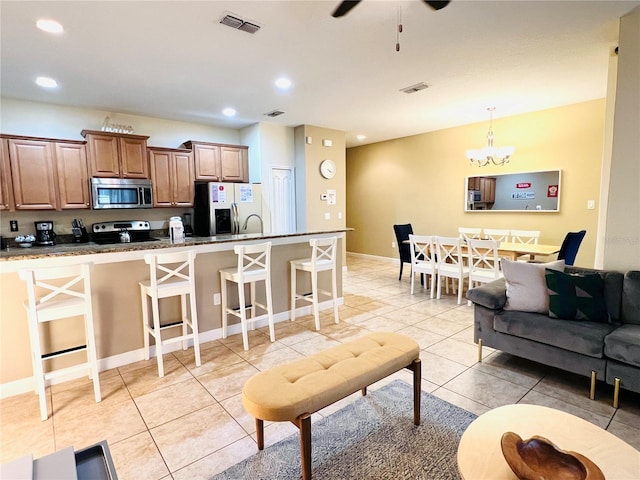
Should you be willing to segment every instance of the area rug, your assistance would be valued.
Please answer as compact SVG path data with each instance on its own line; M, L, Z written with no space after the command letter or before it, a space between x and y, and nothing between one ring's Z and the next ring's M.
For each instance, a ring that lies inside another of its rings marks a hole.
M312 478L319 480L369 479L423 479L444 480L460 478L457 467L456 454L461 435L470 423L475 419L475 415L427 393L422 391L421 410L421 425L413 426L413 403L412 386L400 380L396 380L376 391L369 391L367 395L327 417L312 424ZM301 469L299 435L296 433L214 476L211 480L292 480L301 478Z

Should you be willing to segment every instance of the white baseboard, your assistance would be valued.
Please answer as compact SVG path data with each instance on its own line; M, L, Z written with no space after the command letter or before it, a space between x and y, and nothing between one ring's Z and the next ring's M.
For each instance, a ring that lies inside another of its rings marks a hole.
M98 360L98 370L101 372L140 361L144 359L144 349L141 348ZM0 399L35 391L35 383L32 376L14 381L0 384ZM85 375L76 371L65 374L62 368L60 376L47 382L47 385L57 384L83 377ZM222 338L222 332L221 327L198 334L201 344ZM277 323L290 320L289 310L274 315L274 323ZM312 314L311 305L296 308L296 317ZM268 326L268 320L266 314L256 318L255 326L259 328ZM172 352L182 349L182 342L176 342L167 346L164 352ZM241 327L238 323L228 327L228 335L241 334ZM319 304L320 311L332 308L332 302L328 300ZM155 347L151 346L150 353L151 358L155 357ZM344 304L344 298L340 297L337 301L339 306ZM189 347L194 343L190 341Z
M348 255L360 258L364 258L373 259L390 263L399 264L399 258L387 257L380 256L376 255L367 254L352 252L347 252Z

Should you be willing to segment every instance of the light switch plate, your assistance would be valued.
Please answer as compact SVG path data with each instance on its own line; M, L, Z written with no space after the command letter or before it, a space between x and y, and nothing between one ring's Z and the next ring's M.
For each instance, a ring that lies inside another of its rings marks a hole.
M330 220L331 218L331 216L330 212L326 212L324 215L325 220Z
M587 203L587 209L591 210L594 209L595 209L595 200L588 200Z

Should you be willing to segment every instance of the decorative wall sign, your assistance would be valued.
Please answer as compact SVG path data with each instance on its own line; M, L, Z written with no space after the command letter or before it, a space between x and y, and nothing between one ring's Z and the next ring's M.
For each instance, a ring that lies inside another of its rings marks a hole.
M511 195L511 199L518 200L528 200L535 199L535 192L513 192Z
M531 188L532 184L529 182L521 182L516 184L516 188L521 189L527 188Z
M547 192L547 197L556 197L558 196L558 192L559 190L558 185L548 185Z

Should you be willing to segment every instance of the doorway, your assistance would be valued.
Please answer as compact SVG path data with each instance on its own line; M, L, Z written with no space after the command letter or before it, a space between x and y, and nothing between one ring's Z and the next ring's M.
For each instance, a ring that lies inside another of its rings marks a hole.
M295 212L295 182L294 169L291 167L271 167L271 192L272 196L271 209L271 219L272 233L290 233L296 231Z

